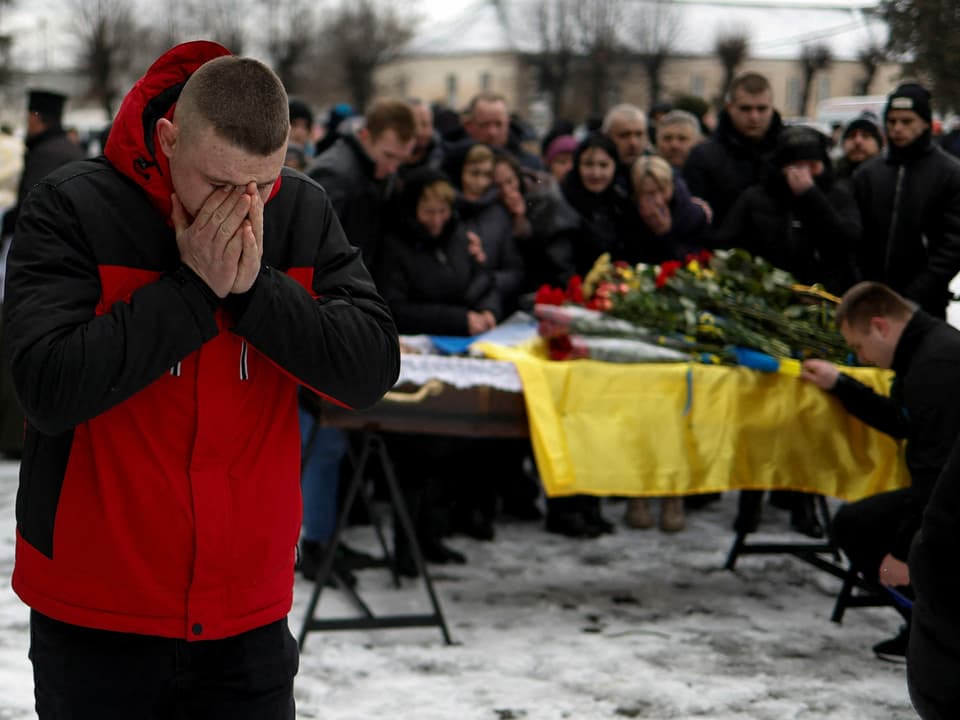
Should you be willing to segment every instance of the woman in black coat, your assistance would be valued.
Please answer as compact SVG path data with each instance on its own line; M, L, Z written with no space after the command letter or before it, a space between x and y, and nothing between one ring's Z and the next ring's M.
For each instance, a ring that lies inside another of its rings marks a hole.
M602 133L591 133L579 144L574 155L574 166L562 183L564 198L580 215L580 232L574 247L574 264L577 274L584 276L589 272L597 258L606 253L618 257L625 239L633 231L631 220L633 214L629 199L615 182L616 169L619 164L619 156L614 142Z
M401 195L395 228L386 238L377 280L378 289L391 308L399 333L472 336L494 328L501 315L500 297L492 273L475 257L467 231L454 212L456 192L444 174L427 166L409 173ZM484 478L475 478L477 448L475 440L422 435L389 434L386 439L423 555L431 563L465 562L465 557L441 540L451 529L451 513L454 502L464 491L481 486ZM395 520L394 535L396 561L400 574L415 576L417 571L408 541Z

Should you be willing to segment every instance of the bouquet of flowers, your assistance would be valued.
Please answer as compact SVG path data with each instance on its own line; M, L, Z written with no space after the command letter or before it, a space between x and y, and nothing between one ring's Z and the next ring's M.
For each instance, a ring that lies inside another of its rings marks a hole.
M835 298L818 287L799 286L791 275L740 249L688 257L684 262L672 261L656 266L613 263L607 255L601 256L583 281L575 276L565 290L543 286L537 294L535 313L540 320L540 334L547 339L552 358L594 357L610 361L662 360L695 358L706 362L743 363L749 357L795 358L820 357L842 362L849 353L834 323ZM634 349L619 352L597 342L597 338L629 339ZM591 343L597 347L597 353L591 353Z

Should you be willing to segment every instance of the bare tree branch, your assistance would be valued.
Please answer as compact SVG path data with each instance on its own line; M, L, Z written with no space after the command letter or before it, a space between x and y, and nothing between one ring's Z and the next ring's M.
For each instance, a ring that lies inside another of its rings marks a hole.
M574 24L577 0L539 0L532 8L532 25L539 41L540 52L533 55L531 59L538 72L538 88L548 95L553 118L565 117L567 91L571 84L576 53L576 38Z
M130 0L68 0L69 20L78 42L77 63L86 73L90 80L89 95L96 99L109 117L113 117L115 101L118 97L117 76L128 65L139 40L139 32Z
M833 61L833 54L828 45L817 43L805 46L801 49L800 62L803 73L803 84L799 111L799 115L805 115L812 89L814 79L817 73L830 67Z
M619 0L583 0L576 8L577 48L586 58L591 114L601 115L608 104L611 80L614 66L622 50L618 37L618 31L623 19L623 3Z
M315 4L309 0L263 0L263 4L267 6L269 19L267 45L273 68L290 93L300 90L303 67L318 36L318 28L313 9Z
M682 17L676 4L665 0L646 0L636 4L633 10L630 24L633 29L631 37L638 52L647 76L649 91L649 101L651 105L659 101L662 93L662 69L673 50L682 28Z
M738 69L747 58L750 50L750 41L749 32L745 27L721 32L717 34L714 47L724 69L723 87L721 89L721 97L725 97L733 81Z
M858 90L860 95L868 95L872 83L880 64L886 59L886 53L880 45L875 43L871 43L859 51L857 55L858 62L863 70L863 76L859 83Z
M413 34L414 22L410 17L399 12L397 4L384 0L345 0L327 24L324 35L329 53L327 57L330 63L338 67L351 94L353 105L362 112L375 94L374 72L376 68L397 57Z

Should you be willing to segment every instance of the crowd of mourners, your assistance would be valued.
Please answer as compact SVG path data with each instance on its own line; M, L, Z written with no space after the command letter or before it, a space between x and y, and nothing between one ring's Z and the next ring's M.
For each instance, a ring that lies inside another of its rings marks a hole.
M882 118L865 111L829 136L812 125L783 123L768 79L755 72L735 77L715 118L659 104L649 113L625 103L579 125L561 119L540 139L499 94L480 93L459 113L414 99L381 99L360 115L346 104L332 107L321 125L308 104L292 97L286 162L324 187L349 241L358 248L402 335L476 336L492 329L519 310L530 310L535 291L544 284L561 287L587 273L601 255L632 264L681 260L703 250L740 247L791 273L802 284L818 283L838 296L866 281L878 282L922 312L882 357L866 346L853 348L864 360L902 372L912 357L907 340L943 326L952 280L960 270L960 161L951 155L956 136L933 137L933 100L926 87L904 83L890 94ZM467 558L447 540L455 532L490 541L502 515L533 521L543 518L535 462L526 441L391 434L385 437L424 558L433 563L464 563ZM867 577L882 572L889 552L903 561L936 477L946 461L956 429L941 414L908 419L899 408L886 432L910 437L911 428L926 423L922 438L938 437L937 446L910 470L915 482L908 503L837 517L851 540L847 552ZM302 393L300 412L303 447L301 571L314 579L336 526L341 475L354 437L338 429L319 426L314 396ZM63 97L41 92L30 100L36 127L28 129L25 183L77 155L60 127ZM545 529L571 537L592 538L616 530L595 497L546 498ZM627 499L624 523L633 529L683 530L686 509L702 504L703 498L662 497L657 521L646 498ZM793 528L810 535L823 535L810 495L790 494L770 499L790 511ZM339 578L355 583L353 571L376 561L340 542L333 562ZM419 574L409 539L394 522L396 566L406 576ZM835 375L813 379L842 398L853 414L869 414ZM909 514L913 529L896 552L869 533L887 533ZM760 496L744 494L736 530L756 530ZM4 453L17 454L15 431L0 433ZM897 637L889 654L905 654L906 637ZM5 217L8 233L17 217L15 207ZM930 403L943 400L934 386Z

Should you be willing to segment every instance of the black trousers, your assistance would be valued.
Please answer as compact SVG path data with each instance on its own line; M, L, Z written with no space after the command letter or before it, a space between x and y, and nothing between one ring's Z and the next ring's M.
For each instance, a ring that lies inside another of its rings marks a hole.
M908 508L911 490L904 488L871 496L843 506L837 511L833 520L833 528L837 543L854 565L870 581L877 582L880 563L893 547L897 529Z
M295 720L293 681L299 662L297 645L284 619L231 638L198 642L91 629L63 623L33 611L30 623L31 640L30 655L34 671L36 711L41 720Z

